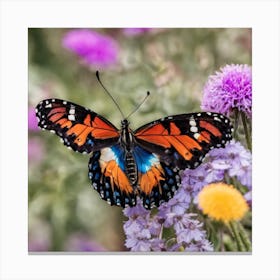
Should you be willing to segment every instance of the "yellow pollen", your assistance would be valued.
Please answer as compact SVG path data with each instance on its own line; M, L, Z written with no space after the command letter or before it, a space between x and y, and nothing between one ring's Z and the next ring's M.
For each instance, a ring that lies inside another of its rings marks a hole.
M231 185L228 185L224 183L214 183L206 186L201 190L198 196L198 203L204 214L206 214L213 219L220 220L226 223L233 220L241 220L247 212L249 208L244 198L240 192L235 188Z

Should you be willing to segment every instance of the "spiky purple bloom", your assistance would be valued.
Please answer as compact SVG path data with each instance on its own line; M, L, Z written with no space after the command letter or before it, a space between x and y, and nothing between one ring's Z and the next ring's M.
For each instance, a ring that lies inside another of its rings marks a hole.
M123 31L124 34L128 36L133 36L138 35L149 32L152 28L124 28Z
M35 109L33 107L29 107L28 110L28 127L29 131L39 131L37 118L36 117Z
M84 29L78 29L67 32L63 39L63 46L80 57L81 57L83 61L89 65L94 65L100 67L108 67L116 63L118 58L118 45L116 41L112 38L108 36L104 35L92 30Z
M252 74L251 67L245 64L243 65L227 65L221 69L214 75L210 76L204 88L204 93L201 106L202 110L218 112L226 115L230 115L234 109L244 112L247 116L247 117L251 117L252 111Z

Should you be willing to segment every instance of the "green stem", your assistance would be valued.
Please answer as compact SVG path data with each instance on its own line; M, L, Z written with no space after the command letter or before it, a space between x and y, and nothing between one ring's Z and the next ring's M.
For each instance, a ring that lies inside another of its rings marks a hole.
M252 147L250 138L250 134L247 124L245 113L242 112L241 115L242 121L244 128L245 135L247 146L250 151L252 150Z
M235 108L234 115L234 129L233 136L236 140L238 138L237 135L238 126L239 120L239 115L240 115L238 110L236 109Z
M252 250L251 241L250 241L248 236L244 229L244 228L241 223L238 223L239 233L239 234L246 249L246 251L250 251Z
M224 243L223 238L223 229L224 228L220 227L219 232L220 246L220 251L223 252L225 251Z
M230 221L229 224L229 226L231 230L237 244L237 250L242 252L246 251L246 249L239 234L236 222L232 221Z

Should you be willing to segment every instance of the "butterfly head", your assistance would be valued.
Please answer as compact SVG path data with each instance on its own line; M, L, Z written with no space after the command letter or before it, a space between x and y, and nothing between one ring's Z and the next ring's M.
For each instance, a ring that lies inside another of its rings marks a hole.
M128 128L129 124L129 121L127 119L123 119L121 122L121 128L124 129Z

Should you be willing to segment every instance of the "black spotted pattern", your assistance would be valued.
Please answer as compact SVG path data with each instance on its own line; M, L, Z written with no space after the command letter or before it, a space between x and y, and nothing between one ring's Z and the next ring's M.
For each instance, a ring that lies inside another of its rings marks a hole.
M109 177L104 176L101 171L99 160L100 158L101 152L98 151L93 153L92 157L90 159L88 167L89 171L88 175L92 183L93 188L99 193L101 198L111 205L115 205L123 207L123 208L129 206L131 207L136 205L136 195L133 193L127 194L126 192L122 192L117 185L111 186L111 182Z
M179 173L180 170L176 167L172 167L162 162L161 161L161 165L164 171L165 175L165 180L161 180L160 182L160 186L156 186L152 189L151 193L147 195L143 192L140 193L140 196L143 201L143 205L146 209L150 209L156 206L156 207L160 206L163 202L166 202L172 198L181 184L181 179Z

